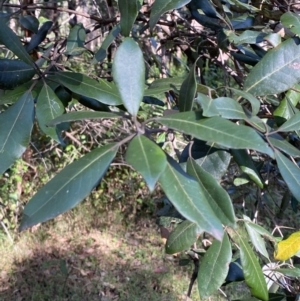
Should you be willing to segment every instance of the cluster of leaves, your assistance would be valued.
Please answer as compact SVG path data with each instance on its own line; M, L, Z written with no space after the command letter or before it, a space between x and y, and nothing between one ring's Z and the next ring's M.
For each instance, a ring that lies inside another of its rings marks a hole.
M300 201L300 173L297 161L300 151L291 143L299 140L300 118L298 109L300 72L299 39L300 26L298 14L285 6L276 7L277 1L267 1L265 7L253 0L251 6L248 1L228 0L223 2L206 0L157 0L152 4L150 16L138 17L144 1L136 0L123 0L119 2L120 22L113 27L90 63L96 64L106 59L108 49L114 41L121 42L113 58L112 71L113 81L93 79L84 74L65 70L59 63L62 56L70 58L81 55L85 49L85 30L80 23L71 29L64 48L59 42L44 47L43 42L53 23L46 22L41 27L33 16L19 18L22 26L35 33L26 48L7 23L11 16L3 13L0 18L0 43L7 49L6 58L0 59L0 89L8 90L1 96L0 172L4 173L22 154L28 145L33 125L36 120L42 132L58 142L62 142L62 132L68 128L70 122L91 119L124 119L133 121L127 137L97 148L66 167L35 194L24 209L20 230L24 230L70 210L86 197L100 182L122 145L126 148L125 161L142 175L151 192L158 183L183 220L169 237L166 244L166 252L174 253L188 249L203 235L210 235L213 241L203 257L198 273L198 287L201 298L208 297L222 286L227 277L233 251L238 247L244 277L253 297L266 301L284 284L282 275L300 277L300 270L289 265L283 269L274 268L275 259L283 261L294 255L296 250L280 252L272 259L266 247L266 240L277 245L277 239L266 229L244 216L237 220L230 194L219 182L234 161L244 174L235 183L257 187L257 200L260 204L268 193L267 177L271 161L276 166L286 186L288 202ZM185 19L186 14L204 29L185 41L190 47L182 47L192 64L185 80L172 79L158 79L146 86L146 66L141 44L153 36L160 23L173 27L174 23L162 19L166 12L182 9L173 15L181 20L187 37L191 29ZM224 69L225 87L209 87L202 77L198 78L197 71L202 69L206 60ZM154 98L161 93L169 93L175 101L167 104L172 110L165 109L163 115L150 118L141 118L141 103L147 101L154 105L165 105L165 99ZM181 133L187 145L177 158L171 156L162 149L160 144L167 142L167 133ZM95 111L71 111L68 104L74 98ZM38 47L42 57L34 62L29 52ZM283 29L282 35L271 28L275 20ZM258 261L249 240L262 260ZM284 299L284 295L277 294L278 300ZM260 262L268 262L262 270Z

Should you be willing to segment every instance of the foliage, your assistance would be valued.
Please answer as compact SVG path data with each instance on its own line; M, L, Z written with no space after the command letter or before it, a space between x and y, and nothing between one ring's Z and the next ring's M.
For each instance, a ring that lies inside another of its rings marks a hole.
M300 26L296 5L277 6L277 1L266 1L263 6L259 1L229 1L220 2L189 0L154 1L149 15L146 1L118 1L121 20L110 31L97 52L86 48L87 29L79 23L72 27L63 44L54 39L49 45L46 38L48 31L56 33L51 20L38 27L39 21L35 16L20 18L20 23L27 31L35 33L26 46L7 23L11 16L0 16L0 42L3 46L0 62L0 88L7 90L1 94L0 169L4 174L26 150L36 119L41 133L62 144L65 131L76 121L94 119L101 123L108 119L117 119L127 124L126 135L112 137L113 142L103 143L67 166L37 192L25 206L20 227L21 231L68 211L81 201L96 187L119 152L125 149L125 161L141 174L151 191L159 184L182 221L166 241L166 252L176 253L186 249L195 263L195 272L192 277L190 289L197 277L200 297L208 297L223 285L233 253L238 252L244 277L253 297L267 301L283 282L278 282L277 273L298 277L297 269L289 265L276 271L270 287L266 269L273 269L274 259L284 260L290 257L276 254L275 259L269 256L278 239L270 233L268 224L258 225L255 209L272 197L272 188L281 185L282 202L279 214L283 214L290 202L296 211L300 196L299 144L300 120L298 111L300 70L299 39ZM68 60L76 63L76 58L88 54L94 66L106 63L105 78L91 77L89 72L74 72ZM188 71L186 78L174 78L165 62L167 56L160 54L178 47L185 53L187 64L177 56L176 60ZM250 204L243 216L236 206L231 192L236 193L240 187L249 193L245 198ZM211 246L207 247L198 271L200 253L196 244L209 238ZM87 111L75 112L72 105L73 99L96 112ZM279 172L272 187L269 180L271 165ZM233 180L229 175L235 167L243 172ZM151 68L158 68L162 78L153 78ZM273 26L275 20L284 29L281 33ZM158 106L163 106L163 114L153 114ZM209 70L215 70L216 85ZM183 144L184 148L176 147L175 140ZM117 45L116 53L111 53L112 45ZM271 227L277 227L276 221L272 221ZM153 110L147 111L145 103ZM204 270L208 270L212 273L205 275ZM275 291L270 288L277 284ZM40 57L34 61L36 53Z

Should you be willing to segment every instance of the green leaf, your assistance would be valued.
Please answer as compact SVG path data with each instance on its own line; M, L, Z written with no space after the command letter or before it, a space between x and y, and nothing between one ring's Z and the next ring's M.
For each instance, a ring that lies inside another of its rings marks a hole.
M294 33L298 36L300 36L300 18L298 14L291 12L286 12L281 16L280 20L283 26L287 27L290 31Z
M117 114L119 113L103 112L85 111L81 111L75 112L76 111L66 114L62 115L46 123L47 126L53 126L62 123L76 121L90 119L96 119L109 118L107 119L114 118L120 118L124 115Z
M300 130L300 112L298 112L295 114L287 121L285 123L279 127L278 131L281 132L297 131Z
M300 172L299 167L298 167L281 153L279 151L275 151L275 156L279 170L283 178L294 197L299 201L300 201L299 189L300 185Z
M123 1L118 1L118 4L121 17L120 20L121 34L124 36L128 37L130 34L130 32L137 16L140 8L140 4L138 0L121 0Z
M0 19L0 44L4 45L23 61L29 65L33 67L34 67L34 63L32 59L23 46L16 34L6 25L5 21L1 18Z
M145 71L145 66L142 52L137 43L131 38L125 38L121 45L116 52L113 64L113 76L118 88L124 105L128 111L131 115L136 116L139 109L140 104L143 98L144 93Z
M184 112L161 117L155 118L156 121L169 127L202 140L213 142L226 147L236 149L253 149L267 154L272 157L273 155L273 151L253 129L243 125L238 125L232 122L219 117L205 118L199 119L199 114L196 112Z
M251 94L241 90L235 89L230 87L230 91L231 90L236 94L242 97L250 102L252 107L252 115L257 115L260 109L260 101L255 97Z
M287 141L281 136L280 135L275 133L275 134L272 135L268 137L268 141L270 142L272 146L284 152L289 155L293 156L300 157L300 150L295 147Z
M300 50L299 41L296 39L288 39L277 47L269 51L251 71L246 79L244 87L245 91L257 96L273 94L277 94L288 90L300 81Z
M195 222L201 230L199 232L205 231L215 237L216 239L221 240L223 235L223 230L221 222L215 215L202 192L198 183L195 179L184 173L180 166L172 159L168 157L168 163L166 168L160 177L159 182L170 201L171 201L180 214L192 222Z
M65 54L68 55L74 55L72 56L80 55L84 49L86 34L85 28L84 28L82 23L77 23L76 25L71 28L69 35L67 39L67 43L66 50Z
M219 97L213 101L214 106L215 106L218 111L220 116L227 119L243 119L247 118L243 109L242 106L233 99L228 97Z
M178 9L189 3L192 0L156 0L152 6L151 11L150 20L149 22L150 30L153 30L154 27L161 16L169 10Z
M38 191L27 204L24 209L22 221L20 227L20 232L39 223L41 223L54 218L59 215L73 208L89 194L98 184L104 175L111 162L114 158L118 149L117 144L113 143L114 144L108 144L92 151L76 161L70 164Z
M35 74L35 70L29 65L20 60L0 59L0 89L6 90L7 89L12 89L27 82L31 80Z
M68 72L58 72L53 79L56 79L59 83L75 93L95 99L102 103L109 105L118 105L122 104L122 101L115 85L104 80L101 80L100 83L90 78L85 75L80 73Z
M39 22L37 18L31 15L26 15L24 16L20 16L19 19L21 26L26 29L32 31L30 32L36 33L38 32L39 24Z
M143 176L151 192L154 190L156 182L166 167L167 163L166 156L164 152L157 144L153 142L149 139L142 135L137 135L130 143L127 150L126 155L126 161Z
M197 240L197 224L189 221L185 220L176 227L171 233L168 238L165 246L165 250L167 254L174 254L189 249L193 243Z
M201 93L198 93L198 95L196 99L197 103L202 107L203 112L203 116L208 117L219 116L219 112L217 108L213 99Z
M30 136L34 120L34 104L32 96L30 92L27 92L14 104L10 107L4 112L0 114L0 122L1 126L0 135L0 174L2 174L14 163L16 159L20 158L26 149L28 145L30 140Z
M248 175L251 180L261 188L265 187L264 186L263 182L260 175L257 170L249 154L244 150L233 150L232 148L231 152L235 161L243 172Z
M267 286L262 270L256 257L253 251L247 241L243 237L239 235L240 256L245 280L250 289L252 295L264 301L268 301L268 293Z
M190 70L190 71L187 77L183 82L180 89L179 96L178 104L179 110L180 112L191 111L192 109L195 96L197 88L197 84L196 80L195 69L197 65L197 60L195 63Z
M167 92L171 90L179 90L182 84L183 80L182 78L162 78L164 79L159 79L152 82L149 88L144 91L144 96L155 96L162 93Z
M234 43L238 45L239 44L255 44L263 42L264 38L267 34L260 31L245 30L238 36L232 32L230 32L228 37L229 41Z
M24 94L27 92L32 84L32 82L28 82L24 84L20 86L19 86L12 90L6 90L4 94L1 95L0 100L0 105L14 103ZM34 92L31 94L36 94L36 92L35 90L31 91ZM36 95L33 95L34 99Z
M189 159L187 165L187 173L194 177L198 182L200 186L202 194L204 195L208 203L211 207L216 215L222 223L222 224L226 226L235 227L235 216L233 206L230 198L228 194L225 189L221 186L211 174L207 172L192 159Z
M107 50L112 43L119 34L120 32L120 26L119 24L114 27L111 30L104 40L101 46L97 52L96 53L91 63L91 64L95 64L99 62L101 62L106 58L107 54Z
M249 223L246 222L245 225L247 231L251 241L253 245L258 252L264 256L269 259L269 257L264 240L262 238L259 233L252 228ZM244 215L243 218L246 220L251 221L250 218Z
M275 241L275 239L273 235L267 230L263 227L257 224L252 222L247 219L247 220L244 221L248 226L261 235L266 238L273 242Z
M60 143L61 142L61 138L57 128L51 127L47 127L47 123L57 117L64 113L64 106L51 88L45 83L38 97L36 107L36 117L40 127L43 132L50 137L56 141Z
M298 268L279 268L277 269L273 269L273 271L281 273L286 276L289 277L298 277L296 278L300 277L300 269Z
M198 285L199 294L202 300L207 298L220 288L224 282L228 273L229 265L231 261L232 255L231 245L228 238L226 232L223 237L222 241L214 240L212 244L206 253L201 261L197 279Z

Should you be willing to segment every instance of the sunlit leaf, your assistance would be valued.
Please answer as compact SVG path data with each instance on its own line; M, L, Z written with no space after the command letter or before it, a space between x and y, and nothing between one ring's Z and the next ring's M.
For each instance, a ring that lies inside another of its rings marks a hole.
M200 186L202 192L216 215L224 225L228 226L235 227L235 216L233 206L230 197L226 191L217 181L212 175L204 170L201 166L197 164L195 160L189 158L187 165L187 172L197 180Z
M192 0L156 0L152 6L151 8L151 12L149 24L151 30L152 30L161 16L162 15L168 11L171 10L180 8L190 2Z
M268 293L267 286L262 270L256 257L253 251L248 243L245 238L240 235L239 236L240 256L245 280L250 289L252 295L264 301L268 301Z
M292 234L291 234L288 238L279 242L278 242L276 251L275 252L274 256L276 260L284 261L287 260L293 256L300 251L300 232L296 232Z
M124 105L130 114L131 114L135 117L139 109L139 107L144 95L145 70L145 66L142 52L137 43L131 38L126 38L116 52L113 64L113 76L119 90L120 95Z
M90 78L85 75L80 73L70 72L59 72L55 74L55 79L62 85L66 87L73 92L77 93L77 94L86 96L97 100L102 103L110 105L118 105L123 104L119 94L116 86L112 83L110 83L104 80L101 80L100 83Z
M231 260L232 256L231 244L230 243L226 232L223 237L222 241L215 240L209 248L201 261L197 279L198 283L198 288L200 297L204 299L208 298L212 294L221 287L226 278L229 268L229 264Z
M195 179L183 172L179 164L169 157L168 163L166 168L160 177L159 182L170 201L171 201L177 210L186 218L192 222L195 222L199 228L199 232L207 232L219 240L221 240L223 235L223 230L221 222L215 215L200 188L199 184Z
M104 175L111 162L114 158L118 149L117 144L113 143L95 149L69 165L65 168L37 192L33 197L26 205L24 209L22 221L20 227L20 232L39 223L41 223L54 218L59 215L73 208L89 194L98 184Z
M171 233L168 238L166 243L165 248L167 254L174 254L179 252L184 251L190 248L192 244L196 241L197 237L197 224L189 221L185 220L174 229Z
M288 11L281 16L280 20L283 25L288 28L289 28L290 31L294 33L298 36L300 36L300 18L298 14Z
M295 113L292 117L279 127L278 131L283 132L296 131L300 130L300 112Z
M142 135L138 135L133 139L132 139L127 149L126 156L126 161L136 169L142 175L146 182L151 192L154 190L156 182L166 167L167 163L166 156L164 152L157 144L153 142L149 139Z
M14 104L10 107L4 112L0 114L0 122L1 126L0 135L0 174L2 174L14 163L16 159L20 158L28 146L30 140L30 136L34 120L34 105L32 96L30 92L27 92Z
M180 89L179 96L178 104L180 113L181 112L190 111L192 108L196 92L197 86L195 70L197 63L196 61L195 63L191 68L189 73L187 77L183 82Z
M242 107L239 103L233 99L228 97L220 97L213 100L213 103L216 108L217 109L219 114L218 115L224 117L222 118L231 119L245 119L246 117L245 113Z
M245 92L248 92L258 96L262 95L275 94L286 91L300 81L300 48L298 39L288 39L277 47L269 51L251 71L247 77L244 86Z
M273 151L253 129L242 125L238 125L232 122L219 117L205 118L201 118L197 112L184 112L157 118L155 118L157 122L179 131L195 137L199 139L211 142L214 142L222 146L237 149L253 149L269 155L273 157Z
M50 137L56 141L60 143L61 142L61 138L57 128L53 127L48 127L47 124L50 121L64 113L64 106L51 88L45 83L44 86L40 92L38 97L36 107L36 117L40 127L43 132Z
M281 153L279 151L275 151L275 156L279 170L283 178L294 197L299 201L300 201L299 189L300 185L300 171L299 167L287 158Z

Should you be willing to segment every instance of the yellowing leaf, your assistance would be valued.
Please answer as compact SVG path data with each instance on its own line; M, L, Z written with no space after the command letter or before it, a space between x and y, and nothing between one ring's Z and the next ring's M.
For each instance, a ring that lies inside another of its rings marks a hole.
M277 250L274 255L275 259L283 261L287 260L296 254L300 249L300 232L295 232L286 239L279 242L277 246Z

